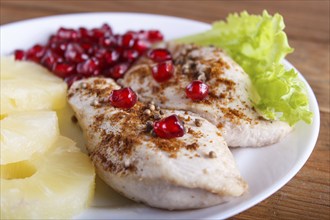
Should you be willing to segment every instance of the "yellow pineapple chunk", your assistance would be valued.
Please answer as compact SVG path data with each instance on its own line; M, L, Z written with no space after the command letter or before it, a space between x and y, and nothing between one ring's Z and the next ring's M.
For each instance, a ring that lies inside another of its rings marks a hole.
M20 112L11 114L0 121L1 126L0 129L0 137L1 141L0 150L0 165L30 159L35 153L43 153L48 150L58 138L59 134L58 119L55 111L33 111L31 112Z
M32 62L24 61L16 61L11 57L1 57L1 69L0 73L1 89L1 107L0 109L1 115L6 115L13 112L35 110L54 110L63 108L66 104L66 98L67 86L65 82L52 74L46 69L39 65Z
M67 138L60 136L53 146L43 155L36 155L31 160L21 161L16 163L1 165L1 219L68 219L78 214L89 205L93 197L95 184L95 172L92 164L89 158L76 147L74 142Z

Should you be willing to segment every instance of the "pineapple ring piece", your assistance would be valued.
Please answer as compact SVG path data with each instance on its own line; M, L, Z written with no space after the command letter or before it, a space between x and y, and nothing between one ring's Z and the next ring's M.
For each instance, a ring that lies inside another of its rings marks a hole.
M68 219L78 214L89 205L93 197L95 184L95 173L94 168L88 157L78 149L73 141L61 135L51 149L43 155L37 155L30 160L1 166L1 219Z
M13 113L6 117L0 121L1 125L0 132L1 132L0 161L1 165L30 159L35 153L43 153L49 149L57 139L59 135L58 119L56 113L52 111L33 111L31 112L27 112Z
M41 66L32 62L24 61L16 61L11 57L1 57L0 73L1 89L0 87L1 104L0 109L1 115L6 115L13 112L35 110L54 110L63 108L66 104L66 99L67 85L63 80L51 74L48 70Z

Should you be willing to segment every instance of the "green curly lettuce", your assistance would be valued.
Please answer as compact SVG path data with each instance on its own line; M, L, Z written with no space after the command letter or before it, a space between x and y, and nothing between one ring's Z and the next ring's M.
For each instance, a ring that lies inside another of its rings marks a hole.
M251 15L244 11L239 14L231 14L227 17L227 21L219 21L214 23L211 30L202 33L181 38L174 41L181 43L192 43L203 46L212 45L222 48L249 74L256 93L251 99L259 113L264 117L271 120L281 120L293 125L303 119L307 124L312 122L312 114L309 110L309 104L306 89L304 83L298 79L298 74L292 69L287 71L281 63L287 54L293 52L293 48L289 46L286 34L283 30L285 26L282 15L276 14L272 16L265 11L260 15Z
M298 74L294 69L286 70L282 64L275 64L269 69L262 73L264 74L255 75L252 81L255 89L258 93L259 97L255 99L252 98L255 108L266 118L271 119L278 119L286 122L292 125L301 120L305 121L307 123L311 123L313 114L309 110L309 104L305 87L305 84L298 78Z

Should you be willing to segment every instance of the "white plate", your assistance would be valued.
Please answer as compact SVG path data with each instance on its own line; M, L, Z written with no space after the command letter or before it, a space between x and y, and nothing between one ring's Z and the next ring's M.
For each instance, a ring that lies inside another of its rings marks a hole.
M255 205L271 195L278 190L292 178L302 167L310 155L315 145L319 131L320 122L318 105L314 94L307 82L300 73L300 78L306 83L310 102L310 108L314 115L313 123L309 125L301 122L296 125L294 130L286 139L279 143L271 146L255 149L238 149L232 150L242 175L249 185L249 192L242 197L225 204L199 210L177 211L169 211L151 208L131 201L117 194L101 181L97 180L96 194L92 207L80 214L76 219L201 219L224 219L239 213ZM73 27L83 26L88 27L95 27L107 22L112 26L115 32L121 33L127 30L152 29L158 29L164 34L166 39L170 39L203 31L210 28L210 24L180 18L156 15L127 13L87 13L40 18L23 21L1 26L1 55L6 55L19 48L26 49L38 42L46 42L48 36L57 30L60 26ZM61 124L64 133L70 136L83 146L81 134L76 127L65 127ZM72 114L68 108L61 113L61 120L69 120ZM293 67L289 62L285 61L285 65L289 68Z

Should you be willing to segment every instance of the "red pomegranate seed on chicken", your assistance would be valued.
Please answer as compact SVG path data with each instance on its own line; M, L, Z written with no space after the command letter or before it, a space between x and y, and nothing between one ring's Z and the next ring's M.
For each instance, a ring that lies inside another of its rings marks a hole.
M116 80L123 77L125 74L129 66L129 64L127 63L121 63L117 64L108 70L105 74L105 76L110 77Z
M25 55L26 55L24 50L15 50L14 53L15 60L21 60L19 61L24 60L25 60Z
M129 88L125 88L117 90L113 90L110 95L109 99L112 106L119 108L125 109L129 109L133 107L137 101L138 99L136 94L132 89L128 87Z
M154 49L149 51L148 53L148 57L154 61L155 62L162 62L168 60L172 60L172 57L170 53L167 49L159 48L158 49Z
M164 61L166 62L159 63L153 66L151 70L152 72L153 77L157 82L161 83L167 81L173 76L174 70L174 66L172 61Z
M197 80L193 81L186 87L186 93L187 97L193 100L194 101L200 101L206 98L208 95L209 90L208 85L201 81Z
M155 122L154 125L154 131L158 137L166 139L174 138L178 137L182 137L184 135L185 131L183 123L178 117L177 115L172 115L168 117L167 117Z
M147 39L151 42L153 42L162 41L164 38L161 32L157 30L150 30L148 31L147 32Z

